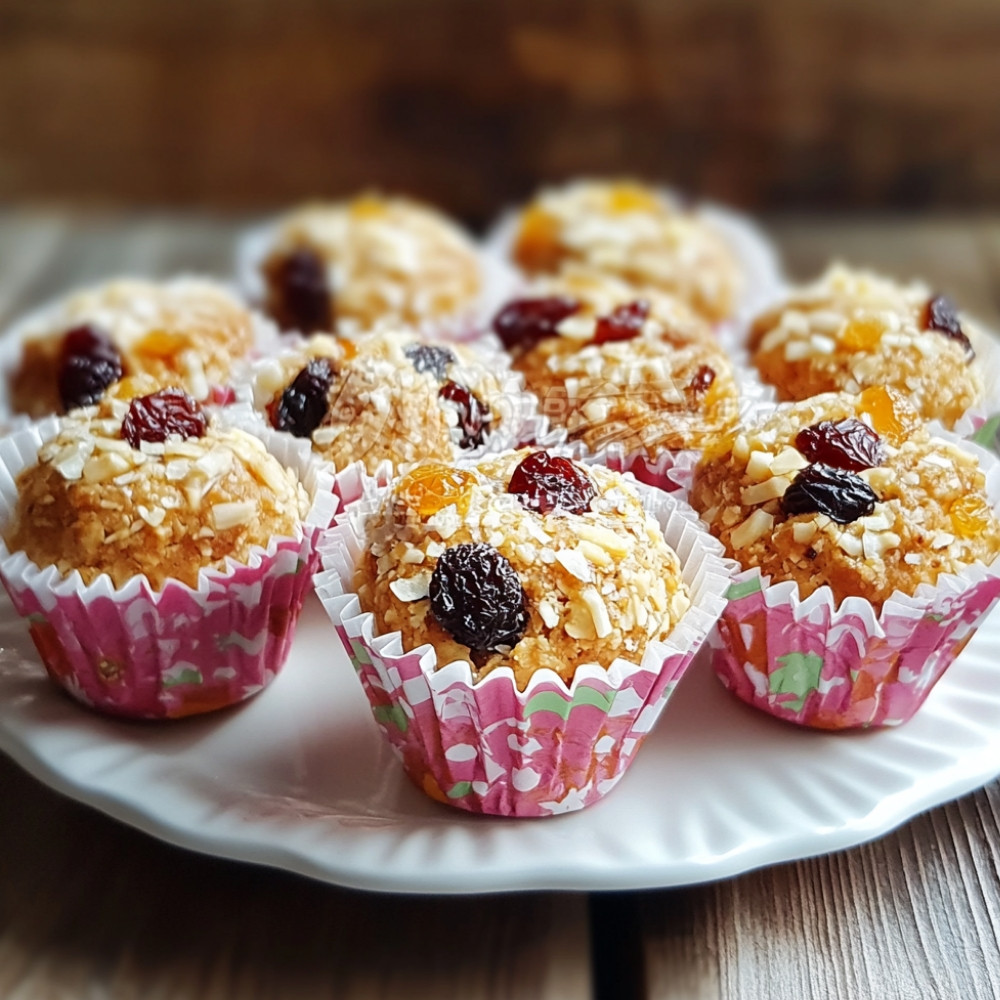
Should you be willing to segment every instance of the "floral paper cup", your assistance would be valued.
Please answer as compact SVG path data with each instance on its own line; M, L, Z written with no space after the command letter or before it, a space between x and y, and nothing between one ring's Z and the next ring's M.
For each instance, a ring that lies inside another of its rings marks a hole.
M106 573L85 584L77 570L63 576L54 565L41 569L22 552L12 552L0 540L0 576L15 609L25 619L48 675L78 701L109 714L142 719L172 718L201 713L235 704L263 689L284 665L317 558L315 547L316 534L330 523L337 507L330 474L301 447L272 437L264 443L282 462L296 468L313 501L307 515L294 537L273 538L266 547L256 547L244 565L229 559L224 569L201 569L195 587L170 579L158 591L140 574L118 588ZM17 476L34 463L40 446L57 432L59 423L53 418L0 441L0 527L5 529L17 504Z
M901 594L885 603L878 617L868 601L848 597L836 610L826 588L800 602L795 583L768 584L756 568L739 574L728 590L728 603L711 638L714 668L725 686L745 702L785 721L827 730L900 725L910 719L1000 597L1000 565L974 566L964 573L940 578L936 586L923 585L912 598Z
M518 690L510 667L500 666L476 683L467 662L454 662L438 668L436 653L430 645L404 650L399 633L376 634L374 615L363 612L353 588L355 567L363 551L367 518L377 509L381 492L373 489L325 535L321 547L323 569L315 578L317 591L355 667L379 728L398 754L411 781L433 798L473 813L536 818L583 808L604 796L619 781L721 612L733 565L721 557L721 546L702 529L692 510L664 494L643 488L643 504L661 525L667 542L678 554L693 602L663 643L650 643L640 664L617 658L607 670L593 664L578 667L569 685L551 670L536 670L523 690Z

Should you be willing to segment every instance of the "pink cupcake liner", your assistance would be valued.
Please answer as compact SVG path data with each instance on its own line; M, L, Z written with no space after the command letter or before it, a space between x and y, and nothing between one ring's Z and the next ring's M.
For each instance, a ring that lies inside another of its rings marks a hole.
M319 531L330 524L337 507L326 470L310 460L299 466L300 477L316 498L301 530L295 537L275 538L264 548L254 549L246 565L229 560L224 570L202 569L195 588L173 580L156 592L143 575L116 589L110 577L102 574L87 586L76 570L63 578L54 566L41 569L20 552L11 553L0 540L0 577L17 613L24 618L49 676L78 701L106 713L133 718L175 718L233 705L260 691L275 677L287 659L295 628L318 558L314 543ZM16 505L18 472L35 462L39 446L58 431L58 420L50 419L0 442L0 528L6 525ZM281 453L285 442L269 441L268 446ZM293 455L284 452L282 460L293 464Z
M836 609L829 587L820 588L803 601L796 582L771 583L757 568L741 571L728 590L728 602L710 639L714 667L722 683L740 699L778 718L804 726L829 730L900 725L912 717L1000 597L1000 558L988 567L978 562L956 574L942 574L935 585L921 584L912 596L897 592L887 600L878 616L869 602L859 597L846 597ZM962 446L977 453L986 474L987 494L996 512L1000 507L1000 461L967 442Z
M436 653L429 644L410 651L403 648L400 633L376 634L373 614L362 612L353 588L354 567L362 552L365 524L384 492L369 489L363 502L355 504L324 537L321 547L323 569L315 578L316 589L350 657L370 703L375 720L414 784L436 800L471 812L505 816L540 817L580 809L602 798L622 777L721 612L733 565L721 556L721 545L705 532L691 509L658 491L642 490L644 506L656 517L681 560L684 578L692 590L693 604L665 642L650 644L640 665L618 658L607 671L596 665L581 665L568 687L553 671L537 671L523 691L518 691L510 668L499 668L476 684L466 662L453 662L436 670Z

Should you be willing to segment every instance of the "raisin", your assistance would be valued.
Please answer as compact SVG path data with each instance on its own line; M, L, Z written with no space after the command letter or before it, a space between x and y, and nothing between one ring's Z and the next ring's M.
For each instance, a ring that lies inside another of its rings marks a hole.
M318 358L310 361L299 373L270 408L271 423L276 429L289 432L297 437L307 438L321 423L329 409L328 393L334 374L330 362L325 358Z
M568 459L551 455L545 451L537 451L527 456L516 468L507 487L507 492L516 496L524 508L544 514L556 509L564 513L581 514L589 510L591 502L596 495L596 490L590 477L583 469Z
M68 411L73 408L92 405L98 402L107 388L123 376L121 356L108 334L94 325L85 324L73 328L66 333L63 341L57 379L58 391L63 408Z
M467 646L473 651L495 651L499 647L512 647L519 641L528 626L527 597L517 574L508 560L496 548L484 543L458 545L448 549L440 556L432 574L429 587L430 606L435 619L456 641Z
M467 388L453 381L447 381L439 390L438 396L454 406L458 416L460 436L459 443L461 448L466 449L478 447L483 444L488 433L491 420L489 411L479 398Z
M164 441L171 435L178 435L183 439L203 436L207 428L207 419L200 405L182 389L167 388L152 394L132 399L122 424L121 435L133 448L138 449L141 442L155 443Z
M954 304L947 296L937 295L930 299L923 309L922 324L925 329L937 331L950 339L955 340L962 345L965 351L967 361L971 361L975 356L975 352L969 339L962 329L957 310Z
M453 352L445 347L423 344L410 344L404 351L405 355L411 362L418 373L430 373L441 383L447 379L447 366L456 362L456 358Z
M559 322L579 311L580 303L572 298L555 296L544 298L530 298L514 300L502 309L493 320L493 328L507 350L527 351L544 338L557 335Z
M650 308L649 303L643 300L636 301L616 307L609 315L598 318L594 337L592 343L598 345L609 342L630 340L638 336L648 316Z
M881 465L885 459L885 451L881 438L873 429L863 422L854 418L846 418L838 422L823 421L799 431L795 440L795 446L809 462L818 462L827 466L855 472Z
M789 515L820 513L841 524L847 524L872 513L879 498L865 481L853 473L815 463L800 471L781 498L781 509Z
M328 283L326 266L318 254L309 249L300 248L281 258L271 270L272 298L271 311L276 322L284 329L295 329L305 334L333 330L333 299Z
M696 371L689 384L689 388L695 395L700 395L708 391L714 382L716 377L716 373L714 369L707 365L701 365Z

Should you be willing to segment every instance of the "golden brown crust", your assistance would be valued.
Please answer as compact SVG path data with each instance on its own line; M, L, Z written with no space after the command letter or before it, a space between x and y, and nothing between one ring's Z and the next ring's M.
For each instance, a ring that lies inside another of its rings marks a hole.
M414 648L428 641L435 647L439 666L465 659L479 678L502 665L510 666L522 690L536 669L551 668L569 683L580 664L595 663L607 668L617 656L639 663L648 642L665 637L691 602L676 555L667 545L655 520L646 514L632 488L616 474L599 467L588 470L599 494L585 514L540 514L527 510L505 490L513 471L528 451L479 462L462 497L463 514L455 504L421 517L405 499L405 478L368 526L369 548L358 569L358 583L363 609L374 612L380 631L401 630L404 648ZM506 654L497 652L474 665L468 647L456 641L435 619L427 599L412 596L412 590L402 589L403 600L393 588L423 588L443 550L459 544L481 542L492 545L512 564L527 595L530 620L523 638Z
M344 203L305 205L280 221L274 244L261 267L272 308L283 299L274 281L287 254L301 248L314 252L327 267L333 292L333 311L338 327L345 321L365 329L381 322L416 324L459 314L473 307L482 289L482 274L473 243L459 227L438 211L409 199L368 194Z
M923 284L900 285L871 273L834 266L813 285L797 290L782 307L768 311L756 320L749 335L753 361L765 381L775 386L780 400L802 400L821 393L844 390L856 393L869 386L888 385L905 392L925 419L940 419L948 427L983 398L983 387L976 363L970 365L964 344L923 326L923 312L932 294Z
M150 375L161 388L178 384L198 400L207 398L211 385L228 383L233 361L246 355L253 343L253 319L251 313L221 286L197 279L181 279L160 283L130 279L122 279L73 293L41 313L20 332L25 339L21 362L10 380L12 408L35 417L62 412L57 383L64 334L76 326L92 324L106 333L121 353L124 375Z
M293 473L284 470L257 439L242 431L210 425L204 437L131 447L120 435L121 422L128 403L108 399L98 408L79 410L65 420L58 435L41 446L38 463L22 472L18 480L18 507L4 539L11 551L22 551L41 568L54 564L63 575L76 569L87 584L106 572L118 588L142 573L158 591L171 578L195 587L201 568L224 568L226 558L245 563L254 547L265 547L273 537L296 535L307 500Z
M1000 553L1000 525L985 496L985 477L974 455L931 435L904 396L894 390L870 389L861 395L829 394L780 408L772 417L738 434L731 448L707 455L697 467L690 500L730 555L745 567L756 566L773 581L794 580L804 598L822 585L830 585L837 603L851 595L867 598L877 610L896 589L911 595L921 582L934 583L941 573L954 573L978 560L988 564ZM856 473L873 488L877 501L871 514L841 525L822 513L786 515L779 499L809 462L794 445L800 430L825 420L838 421L848 417L862 420L879 432L886 456L879 466Z
M733 316L745 282L738 262L722 238L694 214L680 210L654 189L632 182L604 182L582 181L540 191L520 216L512 250L513 261L529 274L555 273L572 262L621 279L638 289L650 288L676 295L708 320L717 321Z

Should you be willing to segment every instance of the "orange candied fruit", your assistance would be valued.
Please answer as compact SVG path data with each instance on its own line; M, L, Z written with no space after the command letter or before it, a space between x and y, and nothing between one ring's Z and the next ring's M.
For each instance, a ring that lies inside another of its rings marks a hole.
M344 360L350 360L357 355L357 347L355 341L345 337L337 337L336 341L338 345L344 351Z
M960 538L973 538L983 533L989 525L991 510L984 497L973 494L967 494L956 500L951 506L949 511L955 535Z
M165 330L153 330L139 341L134 348L137 354L158 358L169 359L189 345L189 340L186 336Z
M851 351L871 351L876 349L885 330L884 326L881 321L874 317L860 317L849 321L840 338L841 343L844 348Z
M349 210L352 215L357 218L378 218L386 213L386 205L383 199L373 194L364 194L356 198L351 202Z
M559 221L539 207L529 207L521 216L514 252L517 261L528 270L552 270L558 265L559 251Z
M460 516L464 516L468 512L470 490L476 478L472 473L436 463L427 463L415 467L402 478L396 489L396 496L420 517L430 517L450 505L455 505Z
M870 417L873 429L881 436L898 446L904 441L910 428L910 422L902 420L895 402L900 398L899 394L879 385L864 389L860 395L860 411Z
M653 212L659 208L659 202L655 194L651 191L638 184L630 183L621 183L612 187L609 192L608 204L611 211L617 213L623 213L640 211L645 212Z

